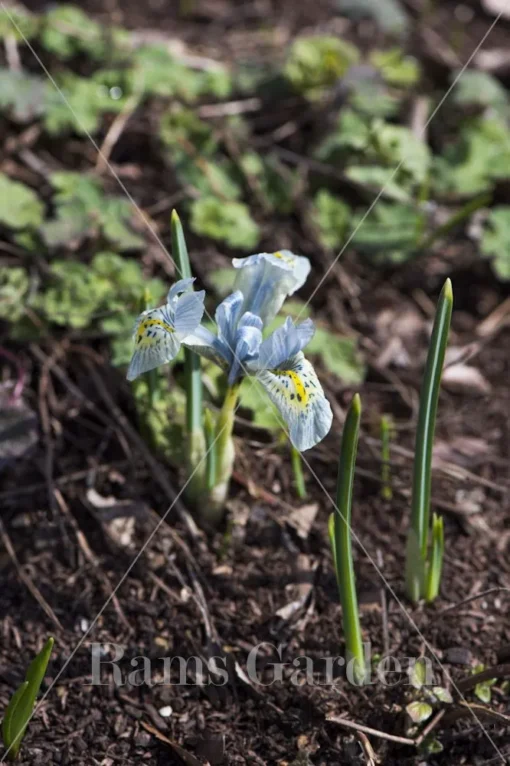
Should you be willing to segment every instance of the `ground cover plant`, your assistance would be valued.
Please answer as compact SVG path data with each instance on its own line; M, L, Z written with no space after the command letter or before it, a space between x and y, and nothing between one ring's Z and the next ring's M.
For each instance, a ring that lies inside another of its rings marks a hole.
M495 2L260 2L99 3L45 5L34 0L0 7L0 579L0 702L5 748L19 763L358 764L494 764L509 758L509 371L510 251L508 21ZM448 339L433 360L435 307L448 277L456 295ZM295 413L304 370L321 389L306 428ZM367 684L352 683L342 663L353 654L363 663Z

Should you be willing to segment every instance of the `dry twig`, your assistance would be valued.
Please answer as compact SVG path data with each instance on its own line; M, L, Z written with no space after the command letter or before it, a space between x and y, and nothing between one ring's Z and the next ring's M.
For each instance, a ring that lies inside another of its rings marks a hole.
M60 631L64 631L63 627L53 610L31 579L24 570L20 563L13 546L10 538L0 518L0 536L7 552L13 564L20 579L24 584L46 614Z

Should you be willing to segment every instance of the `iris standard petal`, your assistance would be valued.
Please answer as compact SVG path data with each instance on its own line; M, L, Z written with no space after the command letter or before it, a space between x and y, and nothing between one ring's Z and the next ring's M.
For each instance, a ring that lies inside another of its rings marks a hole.
M169 306L150 310L142 313L136 323L133 337L135 345L135 349L127 373L127 380L133 380L141 374L157 367L174 359L180 349L180 342L175 329Z
M187 292L181 295L175 300L173 308L173 323L177 334L180 340L196 330L202 319L204 311L204 305L205 291L199 291L197 292Z
M237 378L245 372L247 364L257 356L262 340L261 323L259 318L260 325L246 324L238 328L236 336L236 344L228 378L229 385L233 385Z
M247 327L252 326L262 330L263 326L262 318L251 312L247 311L241 317L238 323L238 328Z
M315 329L312 319L307 319L296 327L291 318L287 317L283 325L272 333L261 345L258 358L253 364L253 368L257 370L270 369L277 367L300 352L309 342L313 336Z
M332 419L332 411L311 363L300 352L283 367L260 371L257 376L267 392L271 400L278 408L289 429L289 434L293 445L300 451L309 449L322 440L330 430Z
M230 352L232 358L236 341L235 336L238 323L241 316L243 303L243 295L238 291L236 291L225 298L219 305L215 313L215 318L218 328L218 339L225 344L227 352Z
M295 255L288 251L283 251L272 254L264 253L254 255L241 259L233 259L233 265L238 271L234 288L242 292L244 299L242 310L251 312L260 316L265 324L271 322L278 312L287 296L291 295L302 286L310 270L310 264L307 258Z

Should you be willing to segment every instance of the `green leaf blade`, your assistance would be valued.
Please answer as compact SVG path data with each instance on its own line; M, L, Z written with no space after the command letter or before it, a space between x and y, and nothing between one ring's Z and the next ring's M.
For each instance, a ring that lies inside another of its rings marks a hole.
M44 678L51 655L54 643L54 639L50 637L41 651L31 663L26 673L25 681L12 697L5 715L3 732L4 743L10 750L9 756L13 759L17 756L22 740L31 717L39 690ZM9 741L5 741L6 734Z
M353 560L352 552L351 527L353 487L361 413L361 401L359 395L355 393L348 410L342 435L338 468L336 507L333 525L334 536L333 557L336 568L346 645L346 661L353 664L355 682L362 684L365 678L366 670L358 607Z

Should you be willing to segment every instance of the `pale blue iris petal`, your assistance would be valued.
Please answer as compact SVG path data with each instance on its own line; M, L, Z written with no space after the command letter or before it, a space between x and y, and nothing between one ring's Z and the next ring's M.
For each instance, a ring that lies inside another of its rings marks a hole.
M242 316L238 324L238 328L247 327L252 326L262 330L263 326L263 322L259 316L251 312L247 311Z
M177 281L170 289L167 298L167 303L171 305L175 300L179 294L191 290L193 284L196 278L185 278Z
M299 347L299 351L303 350L308 344L312 339L315 333L315 325L311 319L307 319L295 327L295 331L298 339Z
M241 315L243 300L243 296L238 290L223 300L216 310L215 317L218 328L218 337L225 345L225 349L232 357L236 339L235 336L238 322Z
M239 327L236 336L236 344L228 378L229 385L232 385L240 375L244 374L246 364L256 357L262 341L262 334L260 326L246 325L242 327Z
M294 446L301 451L309 449L322 440L330 430L332 419L332 412L316 374L310 362L299 352L295 357L287 362L284 368L260 371L257 376L267 392L271 400L278 408L289 430L289 436Z
M173 311L173 321L176 332L180 340L196 330L202 319L204 311L204 305L205 291L187 292L179 296L174 304Z
M149 371L174 359L178 352L183 338L197 329L203 316L205 291L195 293L191 290L194 279L188 278L177 282L169 291L166 305L159 308L143 312L136 322L134 333L134 342L135 348L127 373L128 380L132 380L142 373Z
M133 336L135 348L127 373L127 380L133 380L140 375L174 359L180 348L180 342L174 327L170 310L168 306L143 312L139 317L136 323Z
M289 296L292 295L303 286L307 279L311 269L311 265L309 259L303 256L297 256L288 250L281 250L281 255L285 257L294 259L293 274L295 282L294 288L289 292Z
M271 369L277 367L291 356L288 352L289 349L288 342L290 332L293 325L291 318L287 317L283 325L272 333L261 345L258 359L255 363L258 369Z
M262 370L265 369L273 369L282 365L301 351L309 342L313 336L315 329L312 320L308 319L296 327L290 317L287 317L284 324L270 335L261 345L258 359L254 363L254 369Z
M215 335L210 330L200 325L194 332L182 340L183 344L199 355L215 363L223 369L227 369L230 363L230 357L225 357L223 345Z
M242 259L233 259L233 265L238 271L234 287L242 292L244 298L243 311L250 311L260 316L265 324L269 323L277 314L287 296L292 294L302 286L310 270L310 264L307 258L301 256L297 256L286 250L274 254L262 253Z

